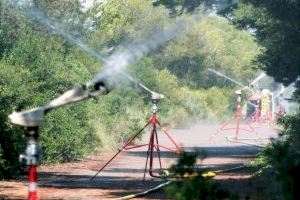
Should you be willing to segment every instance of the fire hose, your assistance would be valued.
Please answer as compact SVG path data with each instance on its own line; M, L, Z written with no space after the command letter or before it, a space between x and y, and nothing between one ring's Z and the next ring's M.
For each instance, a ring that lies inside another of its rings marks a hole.
M204 173L203 172L200 176L198 173L187 174L174 176L176 177L169 180L154 187L149 189L142 192L137 193L128 195L122 197L111 199L112 200L123 200L132 199L138 197L144 196L151 193L155 192L166 186L167 186L176 181L181 181L187 179L192 179L201 176L204 178L212 178L218 175L218 174L241 169L246 168L248 167L244 165L240 165L235 167L221 170L217 170L212 172L211 171Z

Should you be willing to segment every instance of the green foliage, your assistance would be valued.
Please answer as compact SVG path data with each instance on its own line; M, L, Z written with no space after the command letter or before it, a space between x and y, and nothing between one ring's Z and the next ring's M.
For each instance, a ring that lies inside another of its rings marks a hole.
M163 49L164 50L155 56L155 65L160 69L166 67L179 78L181 83L193 88L206 88L214 86L223 87L229 87L233 84L222 77L216 76L215 74L209 73L208 69L211 68L238 80L247 85L249 81L254 75L253 69L256 66L251 63L259 51L258 45L254 42L254 38L252 37L246 32L236 30L225 18L217 17L205 17L195 26L186 31L186 34L180 36Z
M167 188L166 191L168 195L168 197L173 199L180 200L188 200L192 199L205 200L236 200L239 198L235 195L233 195L229 192L219 188L221 187L209 180L205 180L204 178L199 178L197 179L189 180L185 180L178 182L175 183Z
M11 6L8 0L2 0L0 3L0 36L1 34L0 41L0 58L2 58L5 54L7 52L12 48L14 44L17 39L20 32L20 28L25 25L24 18L21 14L14 10L12 4Z
M224 18L210 17L204 19L194 28L189 29L186 34L172 40L171 44L161 47L160 51L144 57L127 69L129 73L152 90L163 94L165 98L158 103L159 118L173 126L185 126L188 122L205 119L214 119L227 113L230 106L232 90L227 88L228 84L224 84L223 79L208 77L206 69L210 67L223 71L236 73L243 78L253 74L249 62L259 49L252 38L244 32L236 31ZM0 2L1 9L0 18L0 158L0 177L11 177L19 172L18 156L25 148L24 132L7 121L7 116L14 111L21 111L45 104L57 97L77 84L91 79L94 74L98 72L102 65L64 38L60 38L58 32L35 19L15 8L12 4L5 0ZM45 123L41 130L40 140L43 152L42 163L64 162L79 158L97 149L101 151L106 148L114 148L121 142L129 138L146 123L151 113L151 101L150 94L124 80L120 80L120 84L110 94L103 96L96 101L89 101L72 105L49 112L45 117ZM86 11L81 8L80 1L65 0L61 1L44 1L32 1L32 5L40 12L42 16L57 22L61 28L66 30L89 44L96 50L100 51L113 48L120 44L125 44L144 35L160 30L173 23L168 17L168 10L163 7L152 7L153 1L130 0L126 1L118 0L96 3L94 7ZM213 85L222 87L208 88ZM105 54L111 54L108 50Z
M174 174L178 176L182 176L186 174L190 174L191 175L196 173L199 174L198 176L193 178L180 180L174 182L165 189L168 197L173 199L180 200L198 199L201 200L217 200L226 199L237 200L238 196L231 193L223 189L215 182L209 178L205 178L201 175L205 171L197 169L196 163L198 155L201 159L205 159L205 153L195 152L183 152L178 159L176 164L171 167L170 171Z
M269 145L262 151L257 159L258 164L263 167L268 167L265 169L271 169L275 172L277 180L281 182L282 188L284 192L286 199L296 199L297 190L296 188L299 183L300 179L299 173L300 165L300 129L299 125L300 121L300 113L297 114L283 117L279 119L279 122L283 127L280 138Z
M223 118L221 117L226 117L232 110L232 104L233 100L235 102L233 95L233 91L230 89L222 89L215 87L210 88L206 89L196 90L192 90L184 87L179 89L178 96L179 101L185 109L188 115L194 121L206 119L209 120L219 120Z
M153 9L151 1L145 1L142 3L138 0L130 0L126 1L118 0L113 0L106 3L100 3L92 8L90 12L94 14L94 19L96 28L90 36L91 38L92 44L95 49L102 50L104 46L109 48L114 47L119 44L129 42L138 38L139 38L146 33L152 32L159 29L169 22L166 9L160 8Z
M182 14L185 12L192 12L204 2L205 1L197 0L157 0L152 4L155 6L163 5L167 7L171 12L170 11L171 16L181 15Z
M80 60L74 58L74 56L67 54L60 40L48 35L47 38L37 31L35 31L29 27L23 27L18 39L14 44L9 53L0 62L0 78L1 86L0 91L1 113L1 144L0 148L1 155L0 162L4 163L1 167L0 172L1 176L10 177L19 173L20 166L18 161L18 157L25 149L25 140L23 131L11 125L7 121L7 116L14 110L18 111L45 104L46 103L71 87L74 83L86 80L89 75L88 71ZM58 111L54 114L47 115L45 126L41 131L41 142L44 155L44 162L48 163L51 162L66 161L80 157L91 151L97 141L93 134L93 130L84 117L87 109L79 106L70 110Z
M170 10L170 15L175 17L184 13L192 13L200 7L201 7L201 5L209 8L212 9L219 14L224 15L228 15L230 16L232 12L236 7L237 2L234 0L224 0L220 1L212 0L155 0L153 4L155 6L163 5Z
M288 85L296 80L300 73L299 66L300 51L299 42L299 19L300 5L298 0L294 1L270 1L244 0L239 6L234 21L238 26L243 28L252 29L258 42L265 48L256 58L256 63L277 81L282 83ZM299 177L300 159L300 139L299 135L300 131L299 126L300 119L299 110L296 110L297 114L281 118L279 122L283 127L280 138L264 149L261 153L257 160L263 166L274 171L277 178L281 183L286 199L299 199L299 196L297 196L296 185L299 185L300 175ZM299 80L296 84L297 89L294 96L294 100L299 104Z
M258 41L265 49L258 55L256 60L258 64L263 69L278 82L281 82L287 85L295 81L300 74L299 66L300 60L300 49L299 45L300 41L299 36L300 26L299 22L300 18L299 14L300 12L300 5L298 0L294 1L282 1L278 0L274 1L263 0L265 1L257 0L244 0L242 4L240 4L237 10L235 19L234 20L239 27L248 28L252 28Z
M16 128L14 134L12 134L12 127L7 121L7 117L9 113L13 110L14 106L13 102L23 104L24 102L16 97L19 93L17 91L22 92L20 91L25 90L22 80L23 76L27 72L15 70L12 66L0 62L0 123L0 164L0 178L5 177L10 177L19 174L17 170L20 166L18 159L19 156L18 153L25 148L24 138L21 130ZM9 89L9 87L13 82L15 87Z
M147 109L142 100L138 97L136 92L131 90L128 88L123 87L111 92L109 95L102 98L92 107L95 109L89 111L89 116L88 118L96 128L96 133L99 137L101 143L100 143L103 148L115 148L115 145L122 140L128 139L146 123L146 114L145 109ZM149 108L148 108L150 113L150 106Z
M95 149L96 144L98 139L94 133L93 134L94 129L89 126L87 126L88 122L88 118L86 116L86 112L87 106L83 105L79 105L75 106L70 106L70 108L62 109L57 110L52 112L47 115L40 139L42 148L43 156L43 163L54 163L70 161L75 159L80 158Z

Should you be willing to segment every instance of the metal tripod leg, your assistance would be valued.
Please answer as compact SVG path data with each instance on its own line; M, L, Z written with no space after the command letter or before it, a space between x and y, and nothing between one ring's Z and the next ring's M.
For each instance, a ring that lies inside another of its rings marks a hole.
M157 119L156 122L164 133L169 139L173 145L174 145L176 149L175 151L171 149L165 147L161 145L157 145L160 146L163 148L167 149L172 152L175 153L180 153L182 150L181 149L176 143L167 131L161 124Z
M238 139L239 134L240 130L240 116L237 116L237 120L236 118L237 122L236 127L236 134L235 138Z
M148 162L150 155L151 145L152 147L151 143L153 136L154 132L154 128L152 128L150 136L149 144L148 145L147 156L145 166L144 172L143 181L145 180L145 174L146 176Z
M160 151L160 147L168 150L174 153L179 153L181 150L174 141L166 130L166 129L162 127L160 123L157 119L156 117L156 113L153 113L153 114L146 125L131 138L126 144L122 146L116 154L89 180L92 180L110 163L120 152L124 150L128 150L145 146L148 146L147 155L144 173L144 178L145 180L145 175L147 171L148 162L149 160L149 172L150 176L158 178L160 178L160 176L156 175L154 175L152 171L153 169L153 149L155 148L157 152L159 160L160 168L162 168ZM132 147L127 147L149 124L153 125L150 136L150 139L148 144L136 145ZM157 127L157 123L159 126L171 141L175 146L176 150L169 148L159 144L158 139L156 127ZM155 143L156 140L156 145Z
M159 145L157 133L157 131L155 128L155 134L156 142L157 146L156 144L156 149L159 161L160 169L162 169L161 159Z
M155 126L154 124L154 129L153 127L152 133L149 144L151 145L149 145L150 149L150 151L149 158L150 156L149 165L149 172L150 176L158 178L160 178L160 177L153 174L153 156L154 142Z
M126 146L127 146L143 131L150 123L149 121L145 126L136 133L127 143L120 148L119 148L117 153L101 168L90 180L91 181L107 166L119 153L123 151L124 148L125 150Z

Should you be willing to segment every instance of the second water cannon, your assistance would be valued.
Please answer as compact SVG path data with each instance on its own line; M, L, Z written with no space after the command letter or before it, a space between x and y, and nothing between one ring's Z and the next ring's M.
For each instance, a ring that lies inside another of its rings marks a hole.
M152 101L158 102L157 101L164 98L164 95L159 93L155 92L152 91L151 93L151 97Z

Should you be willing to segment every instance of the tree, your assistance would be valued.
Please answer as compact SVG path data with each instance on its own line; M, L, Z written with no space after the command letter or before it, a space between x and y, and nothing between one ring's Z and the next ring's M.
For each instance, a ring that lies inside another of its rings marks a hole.
M93 21L95 21L95 30L90 34L91 42L93 47L98 50L102 50L106 48L114 48L121 44L131 43L133 41L150 32L154 32L155 30L159 30L170 21L167 14L167 10L162 7L159 7L154 9L150 1L146 1L142 3L138 0L130 0L126 1L118 0L113 0L106 3L99 3L92 7L89 12L93 13Z
M174 16L181 15L184 13L191 13L195 11L196 9L202 5L218 13L218 14L225 15L231 14L232 12L236 7L236 1L234 0L157 0L152 4L155 6L163 5L169 9L170 11L171 16Z
M234 21L238 27L250 29L252 30L259 43L264 47L264 51L258 55L256 61L260 66L264 70L277 81L287 85L295 81L300 74L300 39L299 35L300 29L300 4L298 0L288 0L284 1L278 0L274 1L244 0L242 4L239 4Z
M19 13L15 10L14 10L12 5L7 2L9 1L5 0L2 0L4 1L0 1L0 59L2 58L4 54L10 50L13 47L14 43L18 37L21 27L24 26L24 17Z
M234 20L238 27L246 28L252 30L259 43L264 47L264 51L256 57L256 63L277 81L287 85L295 81L300 76L300 39L299 34L300 8L300 4L298 0L274 1L262 0L244 0L239 5ZM269 166L275 173L277 178L282 184L282 188L286 199L299 199L299 195L297 190L300 180L300 176L299 171L300 167L299 154L300 150L299 125L300 117L298 108L295 114L279 119L279 123L283 125L283 129L280 134L281 137L262 151L260 157L264 160L263 167ZM300 86L299 79L295 86L297 87L295 100L299 103Z
M30 23L22 23L22 26L17 29L12 30L12 32L17 32L18 38L11 41L13 45L8 47L0 62L0 130L0 177L10 177L19 173L19 168L18 155L24 151L25 144L23 131L19 128L13 126L8 122L7 117L12 111L19 111L46 104L50 100L56 97L63 92L73 87L74 83L81 82L88 79L90 75L88 70L80 59L85 57L76 57L76 51L69 51L67 52L62 41L54 35L49 35L42 31L37 30L32 27ZM97 141L94 136L92 127L88 122L86 115L88 107L85 105L78 105L75 107L68 107L59 112L47 115L47 124L42 131L41 143L44 150L44 161L65 161L80 157L89 152ZM5 22L9 24L10 20Z
M225 18L216 16L211 17L203 17L202 20L193 27L189 28L184 34L172 40L169 45L162 49L160 53L154 54L155 61L155 65L160 69L165 67L178 77L183 84L195 88L206 88L214 86L225 87L232 86L232 82L227 82L224 85L224 78L219 77L214 74L209 74L208 67L219 71L235 79L239 80L244 84L248 84L248 81L253 77L255 65L251 63L252 59L257 55L260 49L258 45L254 41L254 39L248 32L236 30L234 26Z
M99 3L87 11L82 11L79 1L66 0L62 1L26 1L32 3L26 7L19 8L5 0L0 2L1 7L5 5L5 12L1 12L0 36L1 40L0 59L0 176L11 177L19 168L17 156L24 151L24 135L21 129L10 124L7 120L7 116L13 111L22 111L38 106L44 105L76 84L90 79L102 67L99 63L75 44L77 40L69 40L65 36L69 34L86 41L96 50L118 48L120 43L125 45L134 39L138 38L142 40L141 36L157 31L160 33L165 27L173 23L168 14L168 10L163 7L153 7L152 1L146 1L141 4L139 0L116 0ZM121 86L102 98L96 103L90 101L67 106L51 112L45 116L45 124L42 129L40 139L44 156L41 162L63 162L81 157L95 148L95 144L100 144L100 149L104 147L112 148L117 145L116 139L121 137L128 138L146 122L151 105L150 94L139 93L122 82ZM199 43L189 49L188 44L190 40L186 37L179 37L173 39L172 46L179 49L173 55L177 58L168 57L162 64L158 59L154 61L161 52L146 55L128 68L130 72L152 90L163 93L166 97L159 107L161 116L174 126L186 120L203 118L216 115L210 113L224 113L229 103L229 91L221 89L203 90L198 91L182 86L175 75L163 66L177 60L183 62L191 58L194 63L189 75L193 75L194 71L202 77L201 70L217 63L221 64L222 58L218 61L209 58L212 47L204 41L215 41L211 38L199 39ZM216 41L213 45L225 46L222 42L236 41L232 38L221 39L222 34L215 34ZM214 94L214 98L221 99L223 104L209 106L212 99L209 95L211 90ZM228 28L228 23L222 20L212 21L213 25ZM199 37L197 30L205 31L198 27L188 35L194 38ZM234 58L239 55L236 50L219 55L227 55ZM199 45L207 44L207 52L203 53ZM226 65L237 62L233 58L229 60ZM213 29L207 21L205 26L208 30ZM163 51L173 53L171 48L166 47ZM186 57L180 54L190 50ZM158 69L153 66L157 64L163 67ZM227 29L232 34L232 28ZM196 65L201 63L201 68ZM223 48L224 52L229 49Z

